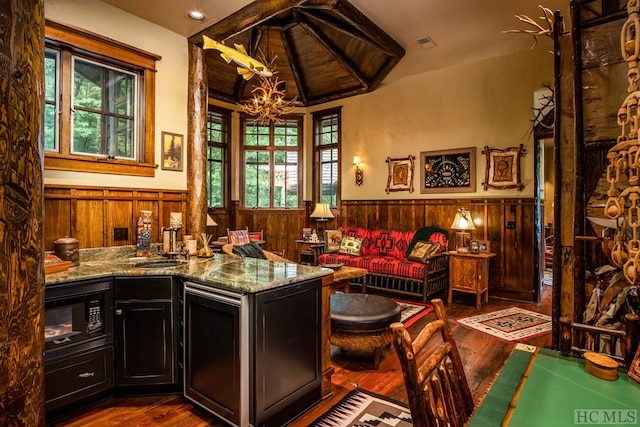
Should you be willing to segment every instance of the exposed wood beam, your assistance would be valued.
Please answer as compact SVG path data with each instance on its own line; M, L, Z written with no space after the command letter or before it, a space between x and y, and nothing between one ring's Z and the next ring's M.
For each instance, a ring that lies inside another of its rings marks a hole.
M344 17L349 22L363 33L371 36L378 43L386 47L386 50L392 53L394 57L402 58L405 54L405 49L356 8L349 3L337 0L334 9Z
M360 82L365 89L369 89L370 83L337 46L325 38L321 31L318 29L304 17L301 16L300 25L308 31L311 35L315 37L326 50L337 61L356 79Z
M304 3L309 0L256 0L239 10L189 38L189 42L202 46L202 36L206 35L211 38L220 41L229 38L261 23L278 14Z
M394 52L389 51L386 46L380 44L375 40L371 39L367 34L363 34L359 29L352 27L348 27L338 20L334 19L330 16L310 12L313 9L300 9L300 13L304 14L308 19L317 20L344 34L349 37L356 39L388 55L394 56Z
M391 71L397 64L401 58L393 57L389 57L385 63L385 64L379 71L371 82L370 89L372 91L378 88L381 84L384 79Z
M307 91L308 89L301 73L297 65L298 63L298 56L294 46L291 42L289 32L284 30L281 32L283 44L289 58L289 64L298 90L298 94L301 100L302 104L306 106L308 103Z

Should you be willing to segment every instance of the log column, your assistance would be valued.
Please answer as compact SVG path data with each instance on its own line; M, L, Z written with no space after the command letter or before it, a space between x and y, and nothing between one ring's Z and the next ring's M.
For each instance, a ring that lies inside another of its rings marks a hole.
M43 320L44 316L43 219L43 154L39 140L43 103L44 79L44 0L0 1L0 426L44 426L43 352L44 348Z
M207 97L208 93L206 61L203 49L194 44L190 44L189 55L188 113L187 173L187 182L188 196L186 224L188 233L195 236L206 231L207 189L206 177L207 157L207 140L206 136L207 120Z

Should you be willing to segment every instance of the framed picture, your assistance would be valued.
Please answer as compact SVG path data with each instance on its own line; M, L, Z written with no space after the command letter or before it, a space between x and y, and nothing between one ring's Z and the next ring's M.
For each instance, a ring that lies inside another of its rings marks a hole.
M490 253L490 242L487 240L478 240L478 253Z
M445 193L470 192L475 192L476 186L476 147L469 147L467 148L422 152L420 154L421 170L421 186L420 190L422 194Z
M629 377L633 378L635 381L640 382L640 346L639 346L635 354L629 367L628 372Z
M339 250L340 246L343 236L342 230L325 230L324 240L325 242L325 252L336 252Z
M484 191L489 188L502 189L516 188L521 191L525 186L521 183L520 162L521 155L527 154L522 143L517 147L511 147L504 149L491 149L486 145L482 153L486 155L486 164L485 179L483 183Z
M388 178L386 190L387 194L393 191L409 191L410 193L414 191L413 182L414 166L415 156L410 155L405 158L392 158L388 157L386 161L388 164Z
M162 153L161 168L165 170L182 171L183 169L183 135L177 134L162 131L161 135L162 141Z
M302 240L306 241L310 241L313 233L311 228L303 228L302 231Z

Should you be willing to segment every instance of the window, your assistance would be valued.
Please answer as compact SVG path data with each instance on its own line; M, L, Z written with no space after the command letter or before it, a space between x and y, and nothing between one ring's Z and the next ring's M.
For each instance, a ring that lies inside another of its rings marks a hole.
M207 165L207 199L209 208L215 208L226 207L227 193L229 180L226 178L228 149L230 138L230 111L210 106L209 109L207 123L207 138L208 142Z
M341 130L341 108L334 109L317 112L313 114L314 132L314 156L315 160L314 165L315 189L318 202L328 203L330 207L334 208L338 207L340 183L340 152Z
M302 117L283 119L282 123L261 124L250 122L246 119L242 118L243 140L244 188L244 206L258 208L298 208L300 204L300 174L299 161L301 157Z
M72 114L71 153L78 154L105 155L114 158L136 159L136 140L135 123L138 115L136 109L137 76L132 73L73 56L73 107Z
M146 117L145 112L154 112L155 63L160 57L99 36L47 20L45 30L45 109L43 123L43 135L45 150L45 169L52 169L148 176L154 176L156 166L154 162L155 137L153 113Z
M59 94L58 85L59 87L58 76L59 52L51 49L45 49L45 97L43 134L45 150L58 151L58 124L57 115L59 111Z

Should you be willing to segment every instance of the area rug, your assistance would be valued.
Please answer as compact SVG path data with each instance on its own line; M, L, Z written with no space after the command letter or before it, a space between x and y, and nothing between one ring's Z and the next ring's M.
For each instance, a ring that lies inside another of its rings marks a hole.
M315 420L310 425L316 427L383 427L387 426L400 427L412 426L410 411L407 405L389 398L360 388L356 388L348 393L345 397L326 412Z
M551 317L546 315L534 312L517 307L511 307L511 308L469 317L457 319L455 321L466 327L483 332L508 342L521 341L529 338L551 332Z
M397 302L401 309L401 317L400 321L402 322L404 327L407 328L412 325L417 321L428 314L434 310L434 307L430 304L424 304L416 302L393 299Z

